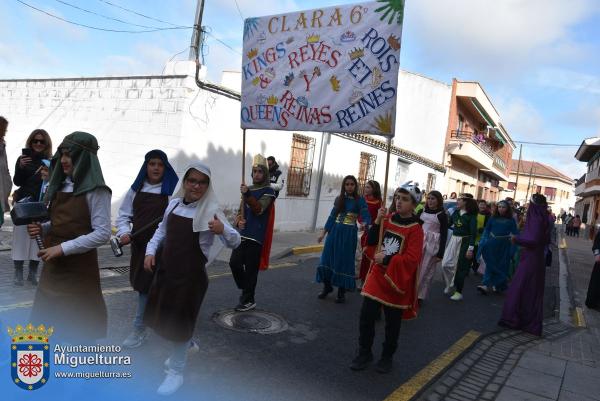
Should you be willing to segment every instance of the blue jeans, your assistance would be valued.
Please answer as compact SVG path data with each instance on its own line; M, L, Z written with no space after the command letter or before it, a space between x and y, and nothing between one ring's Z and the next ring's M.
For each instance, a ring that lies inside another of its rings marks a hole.
M136 315L134 319L134 327L136 331L145 331L146 327L143 321L144 314L148 298L148 294L138 293L138 304L136 312Z
M184 370L186 364L187 356L187 351L191 345L191 341L186 341L182 342L172 342L172 349L169 362L169 368L175 371L180 374L182 374Z

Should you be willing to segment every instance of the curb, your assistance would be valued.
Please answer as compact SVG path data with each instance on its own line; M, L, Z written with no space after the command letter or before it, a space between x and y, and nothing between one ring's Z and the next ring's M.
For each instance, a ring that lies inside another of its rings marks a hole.
M309 253L313 253L322 252L324 245L320 244L316 245L311 245L307 246L295 247L291 248L291 253L295 255L305 254Z

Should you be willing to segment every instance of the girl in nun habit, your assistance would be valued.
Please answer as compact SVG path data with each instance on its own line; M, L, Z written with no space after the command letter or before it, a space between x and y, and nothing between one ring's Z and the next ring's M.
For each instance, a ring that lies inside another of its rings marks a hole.
M51 160L51 172L45 198L49 203L50 222L28 225L28 232L33 237L43 232L45 249L39 251L38 256L45 262L35 297L30 321L43 322L48 326L53 326L57 335L65 339L91 340L105 337L107 329L107 312L101 290L97 252L96 248L109 241L111 229L110 214L111 190L105 185L97 153L99 147L95 136L84 132L75 132L66 136Z
M183 383L183 374L188 350L197 350L197 346L191 341L199 310L208 286L208 279L205 267L214 260L223 247L236 248L241 242L240 234L229 224L219 209L219 203L213 189L210 168L198 162L187 168L174 197L167 206L162 221L147 246L144 268L151 273L157 265L155 280L150 289L144 316L144 322L162 337L172 342L173 348L170 356L165 362L167 370L165 379L159 387L157 392L162 395L173 394Z
M116 220L117 230L117 236L121 245L131 244L130 277L130 283L134 290L138 292L138 303L135 318L133 324L135 330L124 340L123 345L132 348L141 346L147 338L148 333L143 322L143 317L149 289L154 275L144 269L144 261L147 243L152 237L167 206L178 180L177 174L171 166L165 153L159 150L152 150L145 155L144 161L136 178L125 197ZM137 233L140 228L148 226L142 231ZM137 234L132 238L132 232Z

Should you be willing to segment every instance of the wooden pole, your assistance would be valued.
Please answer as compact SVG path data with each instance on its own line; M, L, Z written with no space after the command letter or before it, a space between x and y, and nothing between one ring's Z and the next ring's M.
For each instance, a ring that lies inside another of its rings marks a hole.
M242 185L246 184L245 183L245 165L246 143L246 130L244 127L243 132L243 136L242 157ZM242 221L244 218L244 207L243 194L241 199L240 206L240 214Z
M518 160L517 173L516 178L515 187L513 195L513 200L516 201L516 197L518 185L520 169L521 164L522 150L522 144L520 144L519 158Z
M535 162L532 162L532 164L530 168L529 178L527 190L525 201L525 203L527 203L529 199L529 192L531 185L531 180L533 172L533 169Z
M384 189L382 201L382 207L385 208L386 206L387 196L388 182L389 168L391 148L391 141L392 139L390 135L387 142L387 151L386 164L384 184ZM378 244L376 250L376 254L380 251L382 243L383 231L383 220L380 223L379 231Z

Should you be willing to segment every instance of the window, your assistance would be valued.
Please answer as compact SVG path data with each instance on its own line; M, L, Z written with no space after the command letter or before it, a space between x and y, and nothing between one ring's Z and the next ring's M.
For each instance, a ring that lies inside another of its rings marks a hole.
M360 157L358 179L359 190L361 194L367 181L375 179L374 178L375 169L377 156L366 152L365 152L361 152Z
M293 139L291 151L291 157L290 166L288 170L287 183L287 196L308 196L310 192L312 173L312 167L314 156L315 139L310 137L297 134L293 134Z
M546 197L548 201L554 201L556 196L557 189L556 188L546 187L544 189L544 194Z
M426 187L426 191L428 194L431 190L435 189L436 183L436 175L433 173L428 173L427 183Z
M507 185L508 190L510 190L514 191L516 187L516 182L508 182L508 187Z
M398 187L405 183L408 175L409 167L411 163L403 159L399 158L397 160L397 165L395 178L396 186Z

